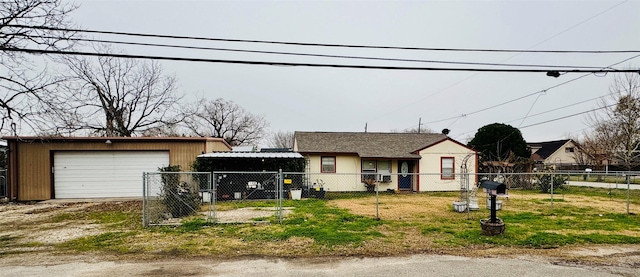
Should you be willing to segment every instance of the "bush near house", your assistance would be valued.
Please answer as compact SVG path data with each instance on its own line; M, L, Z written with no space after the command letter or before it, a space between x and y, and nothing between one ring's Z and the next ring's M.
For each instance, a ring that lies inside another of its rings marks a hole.
M168 172L161 175L162 182L162 186L160 194L164 205L167 209L167 212L171 214L175 218L185 217L193 214L200 209L200 200L198 188L193 187L186 182L180 180L180 175L169 173L172 172L180 172L181 170L179 165L173 165L175 166L170 166L159 168L159 172Z

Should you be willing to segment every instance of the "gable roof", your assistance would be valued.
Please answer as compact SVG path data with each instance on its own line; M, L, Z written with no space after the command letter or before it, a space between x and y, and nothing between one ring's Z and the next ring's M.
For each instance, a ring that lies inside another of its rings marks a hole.
M408 158L412 159L421 158L416 152L432 145L445 140L452 140L445 135L434 133L374 133L352 132L295 132L294 137L298 152L303 153L343 153L356 154L361 157L370 158Z
M551 141L545 142L531 143L527 143L528 146L532 148L540 148L532 154L532 159L537 160L546 159L571 140L569 138L564 140Z

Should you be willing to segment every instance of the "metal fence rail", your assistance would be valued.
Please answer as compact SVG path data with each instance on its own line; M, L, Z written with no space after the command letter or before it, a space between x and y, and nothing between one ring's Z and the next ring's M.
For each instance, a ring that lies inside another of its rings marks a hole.
M357 213L377 218L407 218L397 207L410 201L417 201L420 208L436 205L450 211L466 212L469 218L483 216L482 211L473 215L473 211L489 209L488 195L479 185L484 179L506 184L508 194L499 197L500 208L508 209L510 205L518 204L520 210L527 209L528 203L551 213L557 208L569 208L579 202L583 205L591 205L594 210L604 210L616 213L640 213L640 176L625 174L586 173L542 171L530 173L504 173L482 174L458 172L445 175L441 173L385 173L384 176L370 173L342 173L338 174L297 172L214 172L208 176L204 173L171 173L163 172L145 173L145 199L143 219L146 225L177 224L184 208L189 211L184 214L199 213L210 222L223 223L283 222L289 212L310 200L315 201L326 201L332 205L353 210ZM186 205L192 198L199 204L196 208ZM178 202L167 200L171 194L177 194ZM430 196L439 199L437 203L430 200ZM419 218L429 215L414 215Z
M144 172L143 177L143 226L166 225L173 225L180 224L181 219L189 217L202 218L208 221L215 221L215 196L215 188L212 184L211 173L187 172Z

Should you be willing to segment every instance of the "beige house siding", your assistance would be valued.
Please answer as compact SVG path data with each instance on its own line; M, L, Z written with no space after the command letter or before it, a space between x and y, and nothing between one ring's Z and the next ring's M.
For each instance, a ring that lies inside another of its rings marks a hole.
M546 159L545 158L545 163L563 165L572 165L577 164L574 156L575 152L571 153L567 153L565 149L571 147L576 151L578 150L576 145L570 140L566 144L561 147Z
M308 176L311 183L318 183L323 182L325 191L351 191L366 190L360 179L360 175L355 173L360 172L360 158L356 155L336 155L332 154L322 155L312 154L314 155L307 155L309 164L307 168L309 168ZM336 173L321 173L321 157L336 157Z
M196 156L210 149L224 149L227 144L220 140L209 141L204 139L190 140L182 138L174 140L168 139L153 141L145 141L145 139L128 139L110 138L111 143L105 143L108 138L98 139L93 138L85 141L77 139L71 139L67 141L56 139L52 141L36 139L25 139L7 138L10 150L9 159L9 182L11 197L20 201L43 200L52 199L53 176L51 170L53 166L53 153L60 151L154 151L169 151L170 165L180 165L183 170L190 171L192 162L196 159ZM226 151L231 150L228 146Z
M419 191L455 191L460 189L460 177L459 175L463 161L469 155L471 155L466 162L468 172L472 173L476 173L476 157L474 151L450 140L445 140L418 152L422 158L419 161L420 174L419 179ZM441 157L450 157L454 158L454 179L447 179L443 180L440 175L441 171ZM473 180L469 180L473 184L476 176L472 176Z
M306 156L309 166L308 176L311 184L315 183L324 182L324 189L327 191L366 191L366 186L362 183L361 170L362 172L361 158L356 154L348 155L344 154L340 155L335 155L331 154L321 155L314 154ZM388 189L396 190L398 187L398 179L396 173L398 172L397 165L397 160L389 159L383 159L391 161L391 171L392 177L390 183L379 183L379 190L384 191ZM321 157L336 157L336 173L321 173L321 165L320 163Z

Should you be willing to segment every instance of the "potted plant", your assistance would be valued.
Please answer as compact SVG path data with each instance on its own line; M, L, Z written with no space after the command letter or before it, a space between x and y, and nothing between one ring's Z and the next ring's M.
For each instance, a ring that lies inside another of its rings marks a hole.
M301 187L297 185L293 185L290 189L289 194L290 192L290 198L293 200L300 200L302 195L302 189Z
M367 191L370 192L374 192L376 188L376 180L372 179L364 179L363 182L365 186Z

